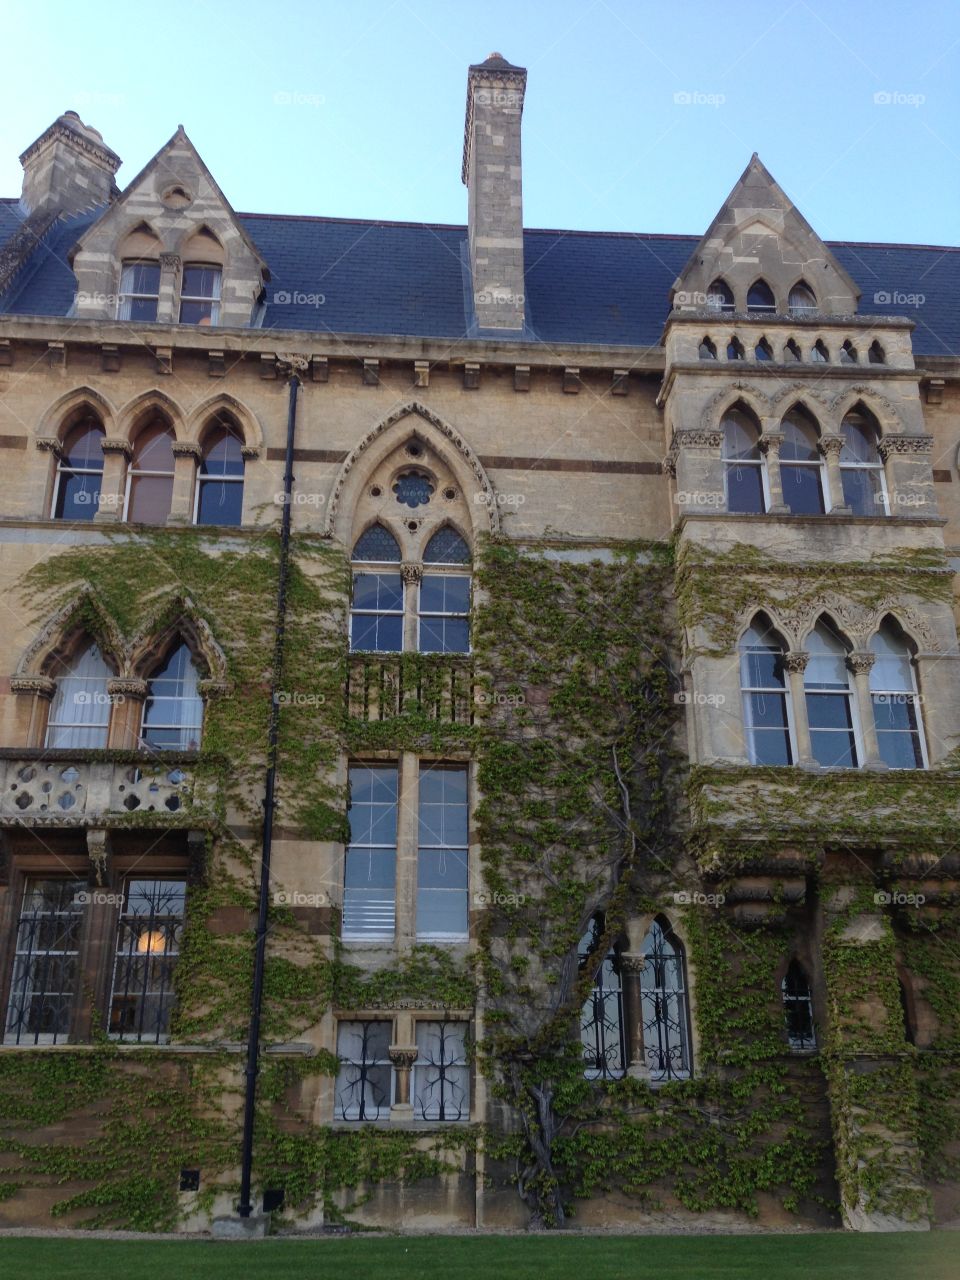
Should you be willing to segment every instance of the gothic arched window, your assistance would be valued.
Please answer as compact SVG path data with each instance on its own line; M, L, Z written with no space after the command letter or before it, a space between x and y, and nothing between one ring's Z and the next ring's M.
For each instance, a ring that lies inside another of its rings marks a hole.
M875 656L869 679L874 718L881 759L891 768L921 769L926 767L926 753L915 673L908 645L897 627L887 618L871 641L870 647Z
M76 654L56 676L56 688L50 706L44 747L60 749L96 749L106 747L110 715L110 698L107 691L107 683L112 674L96 643L91 643Z
M170 514L174 481L174 457L172 447L175 438L172 429L163 421L158 419L143 429L139 434L134 445L132 463L128 471L124 519L130 522L157 525L164 524Z
M840 464L844 501L854 515L869 516L885 515L888 511L884 467L878 448L878 432L874 423L862 411L852 411L843 418L840 430L843 437Z
M815 312L817 308L817 303L815 295L806 282L801 280L791 288L788 298L788 307L791 315L802 316Z
M104 458L101 446L105 435L104 427L93 414L86 416L69 430L65 437L57 465L51 517L58 519L81 521L91 521L98 511L104 464Z
M643 966L640 977L644 1054L651 1082L656 1083L689 1078L692 1068L688 998L683 948L665 920L658 919L653 922L642 944Z
M810 982L802 965L794 958L790 962L781 984L781 990L788 1043L791 1049L797 1052L809 1052L816 1049L816 1038L813 1014L813 1006Z
M741 687L746 742L751 763L767 765L790 765L795 760L790 701L787 691L784 664L785 649L782 642L762 615L755 619L740 640Z
M810 656L804 672L804 690L812 753L818 765L825 768L856 768L858 764L857 734L854 717L853 696L846 664L846 650L840 638L826 621L820 621L807 639L806 646Z
M759 279L749 288L747 296L747 307L748 313L757 314L770 314L775 313L776 309L774 294L767 283L763 279Z
M447 566L470 566L470 550L460 534L450 526L444 526L431 537L423 552L424 569L419 588L418 610L419 614L418 645L419 652L470 652L470 612L471 578L469 574L450 572Z
M763 513L766 509L765 485L763 461L759 445L760 428L742 409L733 408L725 414L722 424L723 440L722 444L726 491L726 510L732 513Z
M781 480L784 501L794 515L819 514L824 513L823 460L819 452L817 428L812 419L799 407L789 411L782 424L783 440L780 452Z
M723 279L715 279L709 287L706 297L708 309L720 312L733 312L735 308L734 294Z
M203 713L203 703L198 691L198 674L189 646L181 639L154 669L148 680L147 696L144 706L141 734L142 743L155 749L179 751L198 750L200 743Z
M354 564L352 594L350 644L353 651L399 652L403 649L404 585L399 568L401 553L399 544L394 536L384 525L377 523L370 526L355 543L352 559ZM381 565L397 565L395 570L384 570Z
M585 1075L590 1078L614 1079L624 1076L626 1063L622 992L619 958L613 946L601 959L597 950L604 928L603 917L595 916L579 944L578 955L581 973L593 970L593 986L581 1010L581 1035Z
M195 506L195 523L199 525L241 526L245 463L242 453L242 436L237 427L228 419L223 419L209 429L204 441L197 479Z

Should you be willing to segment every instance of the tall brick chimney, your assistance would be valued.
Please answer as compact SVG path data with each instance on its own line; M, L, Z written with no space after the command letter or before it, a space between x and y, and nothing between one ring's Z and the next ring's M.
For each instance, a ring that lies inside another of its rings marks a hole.
M114 177L121 162L120 157L107 147L98 131L82 122L76 112L66 111L19 156L24 173L21 204L27 214L74 214L110 202L118 193Z
M521 121L527 73L524 68L514 66L494 52L482 63L469 67L462 179L468 190L469 253L473 296L478 328L506 333L521 333L525 324L521 148Z

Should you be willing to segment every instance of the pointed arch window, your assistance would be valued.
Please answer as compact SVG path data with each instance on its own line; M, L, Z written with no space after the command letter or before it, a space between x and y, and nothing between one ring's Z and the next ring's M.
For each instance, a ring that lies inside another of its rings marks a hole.
M794 761L792 710L787 692L783 643L761 615L751 624L740 641L741 685L746 742L751 763L765 765L791 765Z
M405 587L399 568L401 553L399 544L393 534L378 522L367 529L354 545L350 642L352 651L383 652L400 652L403 647L403 630ZM396 572L375 567L388 564L398 565Z
M794 958L790 962L781 984L781 990L788 1045L792 1051L805 1053L812 1052L817 1048L813 1011L812 994L809 979L802 965Z
M811 288L803 281L799 281L790 291L788 298L788 307L791 314L800 317L816 312L817 308L817 300Z
M692 1068L690 1045L689 1012L684 952L679 940L674 936L666 920L658 919L653 922L642 944L643 967L640 975L641 1013L645 1057L651 1084L690 1078Z
M198 674L189 646L182 639L174 646L148 679L148 686L142 721L141 738L144 745L160 750L191 751L199 749L202 729L203 705L198 689Z
M728 361L743 361L745 358L745 351L743 345L739 339L735 335L728 341L726 352Z
M766 509L765 477L763 460L759 445L760 431L756 423L740 409L733 408L725 415L722 425L724 466L726 490L726 510L731 513L763 513Z
M701 360L717 360L717 351L716 346L709 336L704 336L698 347L698 355Z
M134 447L132 463L128 471L124 519L130 522L157 525L164 524L170 514L174 480L173 430L163 421L158 419L143 429L137 437Z
M888 514L889 509L885 481L885 471L878 447L878 432L876 426L863 412L853 411L845 415L840 430L844 440L840 456L840 469L845 503L855 515L872 516Z
M928 767L915 674L910 651L903 636L888 618L871 641L870 648L876 657L869 678L874 719L881 759L891 768L908 769L922 769Z
M104 464L104 458L101 445L105 435L104 427L94 415L88 414L69 430L64 439L62 451L57 464L51 518L76 521L91 521L98 511Z
M119 297L118 319L122 321L155 322L157 318L159 298L160 266L158 261L131 261L122 263Z
M872 364L886 364L885 352L878 340L874 340L868 350L868 362Z
M453 564L460 565L469 564L471 560L470 550L464 538L451 526L447 525L438 530L428 541L423 554L424 564Z
M829 363L829 353L823 341L818 339L812 348L810 354L810 359L812 362Z
M857 364L859 359L857 350L849 339L844 341L841 347L839 355L839 360L841 364Z
M771 346L765 337L760 339L755 348L754 354L755 358L758 362L767 362L773 360L773 351Z
M785 343L783 354L784 362L801 362L802 356L800 348L797 342L791 338Z
M470 650L470 613L471 575L440 570L440 566L470 565L470 553L466 542L456 530L446 526L436 532L428 542L423 554L425 568L420 582L418 600L418 647L420 652L465 653Z
M237 427L225 418L210 428L205 436L197 479L195 506L195 524L237 527L241 526L245 464L242 452L242 436Z
M724 280L718 278L711 283L708 290L706 299L708 309L722 313L732 313L735 309L735 301L732 291Z
M747 296L747 310L749 314L776 314L776 305L774 295L768 284L763 279L759 279L749 288Z
M853 705L853 698L846 662L846 650L840 638L825 621L820 621L808 638L806 647L810 655L804 674L805 701L813 756L819 766L825 768L857 768L859 757Z
M96 643L88 643L56 677L56 688L50 707L44 746L53 749L99 749L107 746L111 702L107 689L107 683L112 674Z
M579 944L578 959L581 973L594 971L592 988L581 1010L581 1038L584 1062L584 1074L591 1079L619 1079L625 1074L626 1060L622 989L619 956L614 946L601 959L597 950L604 931L603 916L595 916Z
M824 514L823 462L818 446L818 433L815 424L800 408L791 411L784 419L782 429L784 437L780 452L781 479L784 500L793 515Z

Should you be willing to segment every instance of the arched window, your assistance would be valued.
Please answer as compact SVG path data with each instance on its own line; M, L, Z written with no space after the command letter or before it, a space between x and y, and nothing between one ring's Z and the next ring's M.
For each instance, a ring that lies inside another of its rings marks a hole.
M784 362L800 362L802 359L801 351L796 341L791 338L785 343L783 354Z
M885 352L878 340L874 340L871 345L868 351L868 362L872 364L885 364Z
M62 452L57 465L52 510L52 518L79 521L91 521L98 511L104 463L104 458L101 446L105 435L104 428L95 416L88 414L69 430L64 439Z
M707 308L719 312L733 312L735 308L735 300L731 290L724 280L716 279L709 287L707 294Z
M759 362L773 361L773 352L770 344L765 337L760 339L755 348L755 359Z
M926 755L915 675L909 648L899 629L888 617L871 641L870 648L876 657L869 678L874 718L881 759L891 768L916 769L926 768Z
M759 279L749 288L747 296L747 312L753 314L772 314L776 312L776 305L773 292L763 279Z
M159 261L124 261L122 265L119 295L118 319L122 321L156 322L159 298L160 270Z
M207 431L204 441L197 481L195 504L195 524L202 525L237 526L241 525L245 463L242 453L242 436L237 427L228 419L223 419Z
M786 686L783 643L761 614L745 632L740 642L741 687L746 741L751 763L766 765L791 765L794 760L791 708Z
M743 345L737 336L733 336L729 341L727 347L727 361L742 361L745 357L745 353Z
M800 317L817 311L817 303L815 295L806 282L801 280L791 288L788 298L788 307L791 314Z
M402 557L400 547L394 535L381 523L368 527L355 544L352 558L354 563L350 639L351 649L355 651L400 652L403 647L404 585L400 570L386 571L372 566L391 564L399 565Z
M825 509L822 477L823 467L818 445L818 431L812 419L799 407L789 411L782 424L784 438L781 445L780 460L783 498L791 513L799 515L823 513Z
M420 652L465 653L470 650L470 611L471 575L440 570L440 566L461 566L470 564L470 550L460 534L450 526L444 526L431 537L423 553L424 569L419 588L418 607L418 648Z
M763 513L766 508L763 461L759 446L760 428L742 410L735 408L728 411L722 423L724 465L726 489L726 510L732 513Z
M50 705L44 746L53 749L97 749L106 747L107 743L111 701L106 689L111 672L96 643L90 643L56 674L56 689Z
M813 1014L813 1006L810 982L802 965L794 958L790 963L781 984L781 989L788 1044L794 1052L810 1052L816 1049L816 1038Z
M703 360L717 360L717 351L715 343L711 340L709 336L704 336L698 347L699 358Z
M804 674L804 690L812 753L818 765L825 768L855 768L858 764L857 736L854 723L852 694L846 662L846 650L841 640L826 621L820 621L807 640L806 647L810 655Z
M202 726L203 706L198 690L198 674L188 645L182 639L174 646L148 679L148 690L144 708L141 735L142 743L157 750L199 750Z
M690 1044L688 997L683 949L665 920L658 919L653 922L642 944L643 966L640 977L644 1051L651 1083L690 1078L692 1068Z
M811 362L829 363L829 353L823 341L818 339L811 350L810 357Z
M875 424L862 411L856 410L845 415L840 429L844 440L840 456L840 464L844 501L854 515L871 516L888 514L884 466L878 450L878 432Z
M429 539L423 554L424 564L469 564L471 560L470 550L464 538L451 526L444 526Z
M581 1010L581 1040L583 1048L584 1072L588 1078L616 1079L624 1076L626 1063L621 978L619 959L615 948L611 948L601 960L597 948L604 931L603 916L595 916L577 948L581 973L593 970L593 987Z
M851 341L847 339L842 344L839 355L839 360L841 364L854 364L858 363L858 353Z
M132 462L128 472L124 519L130 522L157 525L165 523L170 513L174 479L173 430L163 421L158 419L143 429L137 437L134 447Z

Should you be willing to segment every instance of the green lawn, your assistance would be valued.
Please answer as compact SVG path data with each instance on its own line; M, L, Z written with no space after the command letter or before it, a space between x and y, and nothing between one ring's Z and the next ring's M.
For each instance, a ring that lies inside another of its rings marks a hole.
M339 1280L358 1275L377 1275L386 1280L558 1280L922 1280L960 1280L960 1234L947 1233L874 1235L832 1234L736 1237L724 1236L654 1237L364 1237L322 1240L270 1240L248 1243L193 1241L101 1241L94 1239L0 1239L0 1275L5 1280L108 1280L119 1277L137 1280L286 1280L294 1277Z

